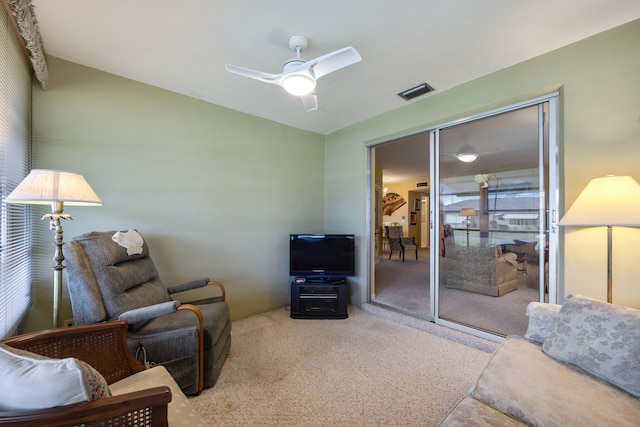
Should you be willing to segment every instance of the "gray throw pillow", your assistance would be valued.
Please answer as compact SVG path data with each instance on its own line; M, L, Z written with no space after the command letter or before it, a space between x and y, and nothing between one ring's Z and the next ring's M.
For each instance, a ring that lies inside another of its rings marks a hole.
M640 398L640 310L610 304L578 295L570 295L564 303L558 316L555 327L543 345L543 350L549 355L557 359L577 366L594 375L607 381Z

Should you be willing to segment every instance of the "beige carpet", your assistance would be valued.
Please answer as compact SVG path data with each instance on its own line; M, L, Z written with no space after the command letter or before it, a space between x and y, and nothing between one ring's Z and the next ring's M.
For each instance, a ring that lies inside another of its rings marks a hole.
M449 339L391 321L349 306L349 318L342 320L292 320L287 310L283 308L234 322L230 355L215 386L190 399L196 410L214 426L434 426L466 392L473 380L490 356L487 352Z
M537 281L537 266L528 265L531 274L525 275L518 272L519 288L500 297L494 297L466 291L446 288L444 279L441 283L440 292L439 318L506 336L511 334L522 335L526 332L528 321L526 314L526 308L529 302L538 300L538 290L530 281ZM430 318L430 282L429 273L430 267L429 250L420 249L418 262L409 256L404 263L395 254L388 260L388 251L375 265L375 275L376 289L374 302L397 309L406 313L424 318ZM441 273L446 277L444 269Z

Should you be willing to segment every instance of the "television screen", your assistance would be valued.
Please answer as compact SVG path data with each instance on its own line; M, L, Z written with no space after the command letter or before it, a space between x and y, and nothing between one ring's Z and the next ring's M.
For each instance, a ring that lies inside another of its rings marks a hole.
M354 235L342 234L291 234L290 239L290 276L296 276L310 278L355 276Z

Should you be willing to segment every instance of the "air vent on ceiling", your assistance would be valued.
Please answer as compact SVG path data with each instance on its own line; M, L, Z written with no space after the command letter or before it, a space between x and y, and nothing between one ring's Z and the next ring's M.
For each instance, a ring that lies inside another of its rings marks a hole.
M417 97L435 90L434 88L427 83L424 83L419 85L401 92L397 95L408 101L416 97Z

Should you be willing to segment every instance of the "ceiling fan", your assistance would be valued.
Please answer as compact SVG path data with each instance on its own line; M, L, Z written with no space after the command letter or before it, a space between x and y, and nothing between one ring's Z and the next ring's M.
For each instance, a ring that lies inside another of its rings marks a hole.
M302 35L292 35L289 39L289 47L296 52L296 57L286 61L282 68L282 72L277 74L267 73L225 63L226 70L233 73L283 87L288 92L296 96L300 96L306 111L312 111L318 108L317 96L314 91L317 79L340 69L361 61L361 57L355 48L349 46L308 61L306 61L300 57L301 52L308 47L308 39Z

